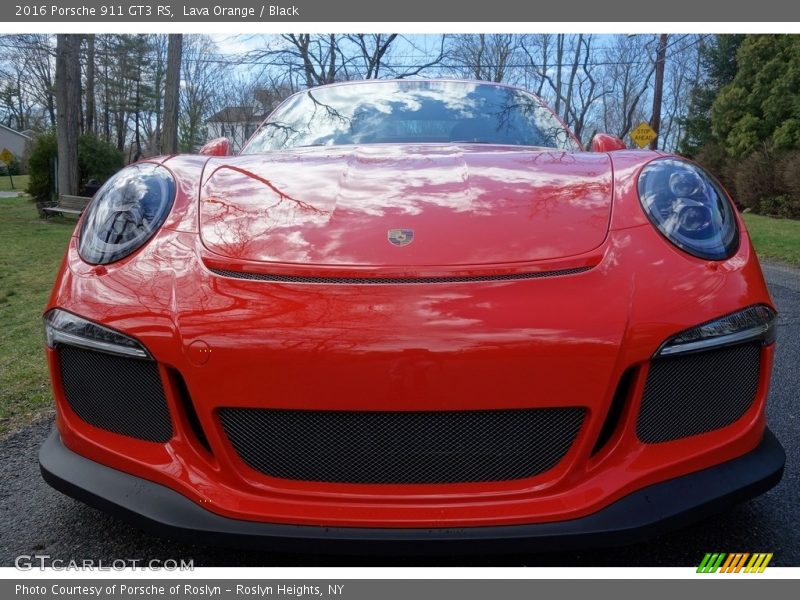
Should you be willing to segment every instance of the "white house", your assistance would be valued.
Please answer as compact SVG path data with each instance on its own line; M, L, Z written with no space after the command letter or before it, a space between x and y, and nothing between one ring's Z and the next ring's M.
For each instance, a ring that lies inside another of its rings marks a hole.
M7 149L14 155L20 159L23 155L27 144L33 141L33 137L24 133L19 132L0 123L0 155Z
M240 97L242 105L225 107L210 117L207 121L209 138L225 137L230 139L234 151L240 150L246 142L276 106L293 93L293 89L281 87L275 88L261 88L250 91L244 91Z
M266 116L264 109L257 106L231 106L223 109L211 116L208 120L208 134L210 138L225 137L230 139L233 151L238 151L255 131Z

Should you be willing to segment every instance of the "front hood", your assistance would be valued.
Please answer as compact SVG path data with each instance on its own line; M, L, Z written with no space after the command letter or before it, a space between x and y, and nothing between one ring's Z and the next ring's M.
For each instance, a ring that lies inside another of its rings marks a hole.
M505 147L375 145L329 149L311 148L279 153L210 159L205 169L200 196L200 228L202 241L209 251L236 260L316 265L349 265L361 267L446 266L497 264L544 260L578 255L600 246L608 232L612 194L612 172L609 158L603 154L509 149Z

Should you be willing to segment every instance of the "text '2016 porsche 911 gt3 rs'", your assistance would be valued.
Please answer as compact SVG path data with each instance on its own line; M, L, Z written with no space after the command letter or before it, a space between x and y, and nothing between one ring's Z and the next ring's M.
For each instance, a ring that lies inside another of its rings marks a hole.
M286 549L389 547L511 550L622 543L665 531L763 492L781 479L785 453L765 425L765 407L774 353L775 311L747 233L728 195L701 167L678 157L650 151L627 151L618 139L599 134L588 152L536 96L496 84L452 81L385 81L336 84L291 95L262 125L239 155L229 156L227 140L214 140L198 155L161 156L125 168L102 187L77 225L45 314L47 352L57 409L56 428L39 453L44 478L57 489L164 534Z

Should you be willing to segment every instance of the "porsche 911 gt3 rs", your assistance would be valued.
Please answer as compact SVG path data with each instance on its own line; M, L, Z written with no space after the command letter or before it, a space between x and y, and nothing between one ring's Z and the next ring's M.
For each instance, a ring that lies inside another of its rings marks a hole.
M763 492L781 479L785 453L766 427L765 410L775 344L775 310L742 221L725 191L703 168L677 156L651 151L629 151L611 135L596 135L589 152L539 99L522 90L478 81L402 81L350 82L306 90L287 99L261 126L240 154L231 157L227 140L213 140L199 154L156 157L125 168L102 186L75 229L45 314L47 352L57 410L56 429L40 450L44 478L55 488L163 534L302 550L326 540L334 550L373 541L378 546L498 550L620 543L659 533Z

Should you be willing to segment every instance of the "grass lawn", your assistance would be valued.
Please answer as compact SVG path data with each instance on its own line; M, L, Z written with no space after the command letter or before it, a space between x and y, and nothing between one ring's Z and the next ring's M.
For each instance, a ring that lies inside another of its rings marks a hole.
M13 178L14 188L11 188L11 181L7 175L0 175L0 191L15 191L24 192L28 185L29 175L18 175L11 177Z
M75 226L75 219L56 217L46 221L39 219L34 204L27 198L0 198L0 315L0 436L50 409L51 395L43 351L43 333L41 316L69 238Z
M778 219L748 213L743 215L744 220L756 250L760 258L776 260L795 265L800 265L800 220Z

